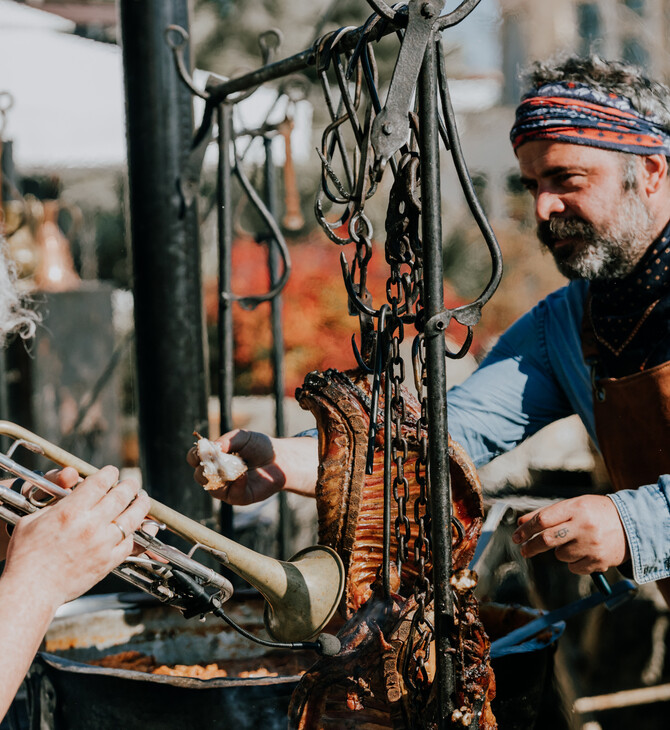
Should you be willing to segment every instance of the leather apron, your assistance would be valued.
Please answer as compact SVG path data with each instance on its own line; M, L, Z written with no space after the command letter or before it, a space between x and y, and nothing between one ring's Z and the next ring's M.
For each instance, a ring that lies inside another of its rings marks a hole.
M598 353L597 345L591 324L585 314L582 329L582 347L586 362L591 367L595 424L600 450L614 490L635 489L644 485L656 483L661 474L670 474L670 360L649 369L618 378L600 378L596 377ZM670 607L670 577L656 583Z

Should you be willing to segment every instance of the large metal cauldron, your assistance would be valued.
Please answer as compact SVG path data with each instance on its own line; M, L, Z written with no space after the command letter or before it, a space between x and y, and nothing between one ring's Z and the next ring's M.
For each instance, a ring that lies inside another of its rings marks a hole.
M244 659L250 670L266 665L274 653L244 639L220 621L209 616L204 624L196 619L186 620L174 609L157 604L142 594L114 594L106 596L90 596L71 603L54 621L47 634L44 650L37 655L28 679L30 730L198 730L228 728L233 730L286 728L289 699L300 678L299 673L249 679L229 678L202 680L91 666L84 662L131 649L154 657L162 664L206 664L217 658ZM555 629L542 639L515 648L492 662L499 692L493 706L501 730L546 730L541 717L553 671L553 650L561 629ZM482 620L494 639L534 618L537 613L507 606L493 607L482 606ZM228 602L227 611L250 632L263 633L262 601ZM299 658L305 670L316 659L315 655L304 651Z
M206 664L217 658L244 659L251 671L268 664L268 651L237 634L223 622L210 616L204 623L196 619L185 620L177 610L144 599L142 594L113 594L106 596L90 596L68 605L68 611L55 619L46 636L44 651L37 655L28 677L30 730L152 730L200 730L222 728L241 730L285 728L289 699L301 676L297 675L241 679L232 677L206 680L148 674L143 672L90 666L84 662L128 650L154 656L160 664ZM263 634L263 601L253 600L242 603L228 602L227 612L253 634ZM316 654L302 652L302 663L305 669L315 660Z

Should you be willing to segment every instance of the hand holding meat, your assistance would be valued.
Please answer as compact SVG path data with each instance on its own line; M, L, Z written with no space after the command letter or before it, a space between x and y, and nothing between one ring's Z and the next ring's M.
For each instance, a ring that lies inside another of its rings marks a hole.
M189 464L195 469L194 478L217 498L234 505L244 505L260 501L283 489L308 496L314 496L318 460L316 440L311 438L271 438L261 433L237 429L227 433L209 443L220 449L223 454L237 454L247 466L246 471L236 478L227 479L223 471L218 485L214 484L210 464L216 461L209 458L203 459L197 444L189 452L187 458Z
M55 607L83 593L104 577L129 555L133 547L132 533L139 527L149 508L149 500L134 480L118 481L118 469L109 466L85 480L69 495L53 505L21 519L17 525L9 544L3 580L21 576L22 580L34 582L35 590ZM64 470L57 481L64 487L76 479L70 470Z
M583 575L620 565L629 558L628 544L619 514L612 500L605 496L586 495L557 503L522 516L518 522L519 526L513 536L514 543L521 544L521 554L527 558L553 549L558 560L567 563L571 572Z

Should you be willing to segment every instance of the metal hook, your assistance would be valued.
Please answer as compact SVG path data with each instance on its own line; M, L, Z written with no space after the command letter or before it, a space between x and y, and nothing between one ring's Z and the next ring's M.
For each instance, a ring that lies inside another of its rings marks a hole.
M322 196L323 190L319 190L316 197L314 207L315 218L330 240L338 245L345 245L354 241L350 237L344 238L337 235L334 231L345 225L350 215L353 208L353 203L349 204L339 219L331 223L327 220L323 211L322 200Z
M276 53L283 41L283 36L280 30L273 28L271 28L259 34L258 41L261 52L262 64L267 65L273 60Z
M397 13L394 9L390 7L382 0L365 0L372 8L376 13L387 20L393 23L396 17Z
M358 311L375 318L379 316L379 312L365 304L359 296L353 283L347 260L344 251L342 251L340 257L341 267L346 290L349 296L349 300Z
M479 320L482 308L495 292L501 280L503 271L501 250L495 235L478 198L467 168L460 143L447 83L446 62L441 44L437 42L438 62L438 85L451 153L459 180L471 212L487 245L491 259L491 278L478 298L470 304L458 308L452 313L458 322L465 325L475 325Z
M454 360L459 359L465 356L469 350L473 339L473 327L468 325L468 333L464 342L458 352L453 352L449 350L448 346L445 346L445 353L446 357Z
M357 77L355 91L355 96L352 100L348 86L348 76L345 72L339 55L334 65L334 70L340 93L340 106L344 105L346 111L346 115L350 122L357 146L361 146L363 134L356 112L360 103L360 84L362 77Z
M459 519L452 515L451 520L452 525L456 530L458 537L458 541L461 542L465 539L465 527Z
M466 17L476 8L480 1L481 0L464 0L453 12L441 17L437 24L437 30L440 31L453 26L459 23Z
M356 30L356 26L347 26L336 30L328 32L316 40L312 46L315 59L315 67L319 73L325 72L329 67L333 51L344 35L352 30Z
M363 26L360 37L352 53L347 71L347 79L351 76L353 69L358 62L363 46L368 43L367 38L375 26L379 23L385 23L386 19L375 12L368 18ZM398 19L401 14L397 14Z
M392 309L387 303L380 308L374 353L374 371L371 395L371 403L367 453L366 458L366 474L371 475L373 471L374 452L375 440L378 429L377 424L381 378L381 373L385 366L388 355L388 337L386 333L386 318Z
M198 88L195 84L191 74L187 70L182 51L189 39L189 34L185 29L178 25L173 25L166 26L165 33L166 42L171 49L178 73L185 85L197 96L205 100L209 99L209 93ZM175 41L174 37L174 33L177 37Z
M350 188L354 185L354 178L349 157L347 153L346 146L341 134L340 125L349 119L347 114L341 114L344 107L344 101L341 97L337 111L335 111L327 77L325 72L321 72L321 82L325 100L332 121L322 137L322 145L325 152L325 156L328 161L332 160L336 144L339 149L345 174ZM333 133L326 147L326 140L330 130ZM336 67L340 63L339 58ZM322 186L324 181L322 176Z
M369 375L374 373L374 370L369 367L364 361L361 354L356 342L356 338L355 334L352 334L351 341L353 353L359 368L364 374Z
M253 309L263 302L271 300L281 292L287 283L291 269L290 258L286 242L276 221L241 169L237 155L235 155L235 165L233 171L251 202L265 221L270 229L271 234L277 243L283 266L283 272L274 287L264 294L253 296L240 296L227 292L221 294L222 298L231 301L237 301L244 309Z
M419 333L414 338L412 344L412 351L411 355L413 372L415 388L420 397L423 388L422 375L423 375L422 370L425 363L422 357L421 347L425 344L423 338L423 334Z
M354 175L344 142L340 133L340 126L348 120L348 115L344 114L330 123L323 132L321 145L322 149L318 154L322 161L322 185L326 183L323 176L326 172L341 193L342 198L337 200L325 189L326 194L332 202L336 202L341 204L348 203L351 199L351 194L347 192L344 186L334 172L330 163L333 158L336 144L339 148L343 167L349 186L353 188Z

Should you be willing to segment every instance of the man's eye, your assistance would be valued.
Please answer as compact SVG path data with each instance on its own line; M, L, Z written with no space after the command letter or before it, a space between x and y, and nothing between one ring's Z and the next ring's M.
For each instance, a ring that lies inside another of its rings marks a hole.
M568 174L561 175L556 178L556 180L558 183L564 186L574 185L579 183L583 176L577 173L570 173Z

